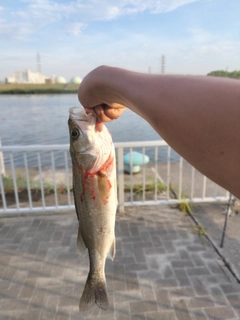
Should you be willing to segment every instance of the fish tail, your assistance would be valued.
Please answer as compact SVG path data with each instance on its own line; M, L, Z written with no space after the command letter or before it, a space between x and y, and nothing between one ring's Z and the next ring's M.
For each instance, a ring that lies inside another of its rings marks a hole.
M104 310L106 310L109 308L109 304L106 287L106 283L104 279L103 279L99 281L95 281L89 277L88 277L82 296L80 300L79 307L80 311L84 311L89 309L94 305L92 304L96 303L98 307Z

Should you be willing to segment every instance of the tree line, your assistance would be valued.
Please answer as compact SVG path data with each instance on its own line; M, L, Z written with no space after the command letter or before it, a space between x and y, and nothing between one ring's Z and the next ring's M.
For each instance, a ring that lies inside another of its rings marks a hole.
M231 72L230 72L223 70L215 70L217 71L213 71L207 74L207 76L213 76L222 77L226 77L236 79L240 79L240 70L235 70Z

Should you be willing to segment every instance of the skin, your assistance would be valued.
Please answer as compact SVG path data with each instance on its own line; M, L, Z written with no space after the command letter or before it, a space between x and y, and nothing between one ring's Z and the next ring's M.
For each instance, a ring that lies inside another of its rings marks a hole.
M101 66L89 73L83 80L79 88L79 100L88 113L94 113L98 119L96 127L101 132L103 122L115 120L128 108L140 115L155 129L164 140L198 170L240 199L240 127L239 123L240 115L240 81L236 80L198 76L178 76L143 74L106 66Z

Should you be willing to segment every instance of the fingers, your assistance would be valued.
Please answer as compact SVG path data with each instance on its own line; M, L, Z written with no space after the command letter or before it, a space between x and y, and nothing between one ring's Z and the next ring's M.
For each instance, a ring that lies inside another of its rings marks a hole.
M95 127L97 131L101 132L103 129L103 122L101 122L97 119Z
M112 108L108 107L106 108L105 109L105 115L110 119L114 120L120 117L123 112L125 111L126 107L122 107Z
M96 130L98 131L102 131L103 127L103 122L110 122L116 119L124 112L126 108L121 106L122 107L113 108L108 106L104 104L100 105L98 105L93 108L86 108L85 110L87 114L93 114L97 117L96 126Z
M85 110L87 114L95 114L99 121L105 122L109 122L116 119L120 117L123 112L125 111L126 107L121 107L113 108L108 106L104 104L100 105L99 105L93 108L86 108Z
M94 108L94 110L96 115L99 121L104 122L109 122L113 120L115 118L111 118L111 111L110 114L106 111L108 111L108 109L113 109L111 108L106 105L99 105Z

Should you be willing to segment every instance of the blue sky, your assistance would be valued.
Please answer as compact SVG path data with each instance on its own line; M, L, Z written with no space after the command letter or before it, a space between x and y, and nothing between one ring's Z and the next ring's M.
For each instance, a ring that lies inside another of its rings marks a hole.
M14 71L28 69L37 71L36 55L39 51L41 59L42 73L47 76L56 75L64 76L67 80L76 74L82 78L95 67L105 64L142 72L148 72L150 67L152 73L160 73L160 57L165 54L166 60L165 73L174 74L198 74L203 75L216 69L240 70L240 0L89 0L0 0L0 80L12 75Z

